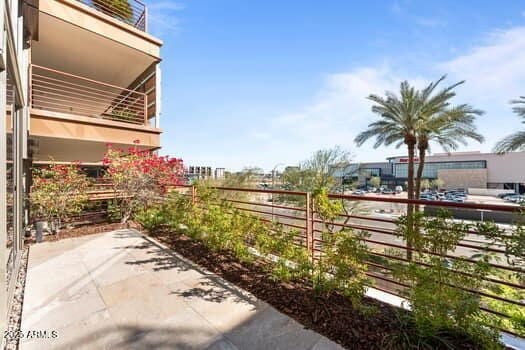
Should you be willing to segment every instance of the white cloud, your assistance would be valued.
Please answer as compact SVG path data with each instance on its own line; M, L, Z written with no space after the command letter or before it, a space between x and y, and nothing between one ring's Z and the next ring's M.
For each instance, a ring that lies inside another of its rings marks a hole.
M154 2L148 5L148 18L150 30L154 35L161 37L168 32L178 31L179 27L179 22L177 18L178 12L186 8L182 3L169 0L164 1Z
M401 79L386 64L379 68L365 67L348 72L328 75L325 79L322 87L314 100L299 111L280 115L272 119L270 123L273 148L282 150L287 145L299 145L301 146L286 150L285 154L297 161L304 159L313 151L322 148L331 147L337 144L342 145L358 156L353 140L360 131L364 130L374 117L370 110L371 103L366 97L372 93L381 94L388 90L396 90ZM385 155L384 150L373 150L369 149L366 156L376 159L384 159ZM419 86L422 81L419 77L411 80ZM364 161L366 157L357 157ZM397 152L393 148L391 152Z
M438 64L438 68L448 72L455 77L467 80L469 90L476 93L480 92L489 93L483 98L499 98L504 95L507 101L525 89L525 71L524 67L525 57L525 27L516 27L511 29L503 31L498 31L491 34L486 42L470 50L470 52L443 63Z
M397 91L400 81L407 79L413 84L420 87L444 73L449 73L447 83L463 80L467 80L466 84L458 89L457 103L469 103L488 112L478 120L479 130L487 137L487 143L481 146L473 142L467 149L489 151L497 140L518 126L518 121L512 113L508 101L525 93L525 27L517 27L493 33L480 45L445 62L429 62L429 72L433 75L428 77L402 75L387 65L364 67L347 72L338 73L327 76L319 91L309 104L300 109L277 116L271 120L271 146L278 151L292 144L301 146L277 154L298 160L305 158L311 151L337 144L343 145L352 150L358 160L381 160L390 155L403 153L404 149L387 149L373 150L371 141L358 150L354 145L353 138L377 117L370 111L371 103L366 98L370 93L383 94L386 90Z
M469 52L437 65L439 70L450 73L449 77L458 80L466 80L466 84L457 92L462 101L466 101L486 111L486 115L481 118L478 124L482 133L487 137L487 144L483 147L488 151L499 138L515 130L518 125L518 120L512 112L509 101L525 93L525 27L515 27L507 30L500 30L490 34L482 44L472 48Z

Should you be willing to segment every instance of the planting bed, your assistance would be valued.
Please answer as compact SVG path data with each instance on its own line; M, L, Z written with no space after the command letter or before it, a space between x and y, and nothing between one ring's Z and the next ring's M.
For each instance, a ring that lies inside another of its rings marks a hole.
M349 299L337 294L323 297L315 295L309 282L305 281L282 282L275 279L265 271L263 261L243 262L227 252L214 252L200 242L179 234L164 232L153 236L187 258L229 281L250 292L258 298L267 302L283 313L293 318L305 326L331 339L348 349L451 349L439 342L432 344L428 340L424 345L418 342L414 329L406 318L406 311L367 297L363 301L365 311L359 311L352 306ZM464 336L445 333L439 337L447 340L453 349L480 349ZM403 337L412 339L403 345L396 345L395 340Z

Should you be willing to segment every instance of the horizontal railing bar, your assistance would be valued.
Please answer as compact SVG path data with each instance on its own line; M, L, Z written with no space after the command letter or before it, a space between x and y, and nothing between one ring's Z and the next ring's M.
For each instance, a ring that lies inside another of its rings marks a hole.
M226 199L227 201L235 203L251 205L268 207L272 207L274 208L291 210L296 211L306 212L306 209L302 208L291 207L278 205L274 205L263 203L256 202L240 201L238 200ZM305 219L304 216L303 219Z
M33 108L43 110L52 110L65 113L72 114L77 114L86 116L91 117L95 114L99 116L103 117L103 119L110 119L123 122L130 122L132 121L139 124L143 124L143 119L135 117L131 118L124 119L119 117L118 115L114 115L107 113L102 114L98 114L98 112L76 107L76 110L72 111L66 107L61 104L47 101L48 102L44 101L45 106L38 107L38 103L36 105L33 105ZM48 106L49 104L54 105L58 105L59 107ZM104 117L108 116L112 118Z
M452 207L456 208L475 209L482 209L495 211L512 212L519 212L523 210L523 208L518 206L504 205L479 204L473 203L459 203L451 202L433 201L417 200L413 199L395 198L373 197L367 197L352 195L328 194L329 199L344 199L363 202L366 201L387 202L391 203L414 204L425 206Z
M414 251L418 251L417 249L408 247L403 245L399 245L394 243L390 243L381 241L373 240L367 238L362 240L370 243L387 246L394 248L398 248L402 250ZM508 266L503 265L494 263L488 263L490 266L509 271L518 272L522 271L518 268L515 268ZM472 263L479 263L476 260L464 257L458 256L448 255L443 255L443 256L448 258L453 259L459 260ZM436 256L442 256L442 255L428 251L426 250L421 250L422 253L431 255ZM325 243L323 240L314 237L314 241ZM322 233L322 231L314 230L314 232Z
M57 95L55 94L46 92L46 95L40 95L40 96L33 94L33 100L42 102L49 101L62 101L70 107L73 106L86 106L88 107L94 104L101 106L98 108L104 109L111 108L114 106L104 104L100 102L94 102L90 104L89 100L85 100L81 101L79 97L75 97L78 101L67 97L67 96L58 95L58 97L53 96L49 96L49 94ZM122 110L137 112L143 111L143 109L140 109L139 106L127 106L122 108Z
M306 219L303 217L297 217L284 214L274 213L262 211L257 210L253 209L238 207L233 207L237 209L255 213L263 214L273 216L281 217L290 219L294 220L303 221Z
M241 188L234 188L217 186L215 187L211 187L218 190L228 190L242 192L266 193L273 194L293 195L302 196L306 196L306 192L301 192L278 190L261 190L257 189Z
M359 225L349 224L332 223L328 224L340 227L346 227L358 230L368 231L395 236L399 236L395 231L373 227ZM484 250L499 253L505 254L506 252L505 250L488 247L467 244L460 242L457 246L474 249L479 250ZM314 219L313 221L316 223L325 223L321 220Z
M370 251L369 254L372 255L385 258L390 259L401 261L409 263L410 262L414 262L419 265L427 267L433 266L425 262L410 260L402 257L391 255L386 254L373 251ZM495 283L500 284L519 289L525 289L525 286L503 280L495 279L491 277L486 277L482 280ZM471 274L452 269L453 272L467 276L471 276Z
M110 101L110 102L117 98L123 98L121 93L115 93L107 91L101 90L96 91L98 92L92 92L86 91L87 87L83 87L75 88L62 85L34 79L33 82L33 87L38 87L42 91L48 92L49 91L54 91L65 92L69 95L75 95L84 96L84 97L88 94L94 98L99 100ZM130 100L135 99L139 99L143 96L134 96L128 95L124 98Z
M468 288L460 286L453 285L448 283L445 283L446 286L453 288L461 289L462 290L469 293L483 296L487 298L489 298L507 303L525 307L525 303L517 300L514 300L505 298L492 294L487 293L479 290L475 290ZM388 270L392 270L392 268L385 266L381 266L382 269ZM404 286L409 287L409 286L400 282L399 283ZM367 264L369 263L365 261L366 265ZM456 272L458 271L450 270ZM376 265L378 264L372 263Z
M71 77L86 81L92 82L93 83L102 85L135 93L141 94L145 96L145 94L134 90L132 90L114 85L102 82L87 78L68 73L63 72L49 68L41 66L34 64L32 64L32 66L37 68L56 73L62 75Z
M117 97L127 93L130 94L136 94L142 97L146 97L146 95L138 91L121 88L113 88L117 91L112 91L107 89L99 88L93 86L77 84L77 83L47 76L40 75L33 72L33 81L37 82L41 84L45 84L53 86L61 86L67 89L84 91L89 92L89 90L93 91L92 93L100 96L104 96L107 94Z

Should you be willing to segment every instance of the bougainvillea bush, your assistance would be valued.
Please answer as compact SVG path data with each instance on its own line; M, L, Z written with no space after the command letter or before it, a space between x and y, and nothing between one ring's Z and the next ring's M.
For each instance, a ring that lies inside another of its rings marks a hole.
M91 184L89 180L79 167L79 164L68 164L64 165L52 163L51 165L45 167L33 169L32 184L29 195L32 211L33 218L47 221L51 223L56 223L58 228L72 216L80 214L85 207L88 201L88 196L87 191Z
M137 147L132 147L126 150L114 148L108 144L108 149L103 160L103 165L107 167L104 177L107 182L110 183L115 193L115 204L118 208L120 219L122 223L126 222L137 213L143 210L156 201L169 190L170 186L182 183L183 171L183 163L181 159L164 156L160 156L148 150L141 150Z

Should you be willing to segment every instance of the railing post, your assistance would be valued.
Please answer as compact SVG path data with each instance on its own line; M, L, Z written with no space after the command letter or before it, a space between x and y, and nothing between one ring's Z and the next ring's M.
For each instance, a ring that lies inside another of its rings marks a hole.
M191 188L192 204L195 205L196 201L196 189L194 185L192 185Z
M33 79L33 75L32 73L33 69L33 65L31 64L29 64L28 69L28 107L31 108L32 108L32 95Z
M147 94L144 94L143 99L144 97L144 126L147 126L148 124L148 115L147 111L148 107L147 108L148 103L147 98Z
M306 241L307 249L311 257L312 263L314 260L314 245L313 218L311 198L311 193L306 191L306 216L305 220L306 228Z

